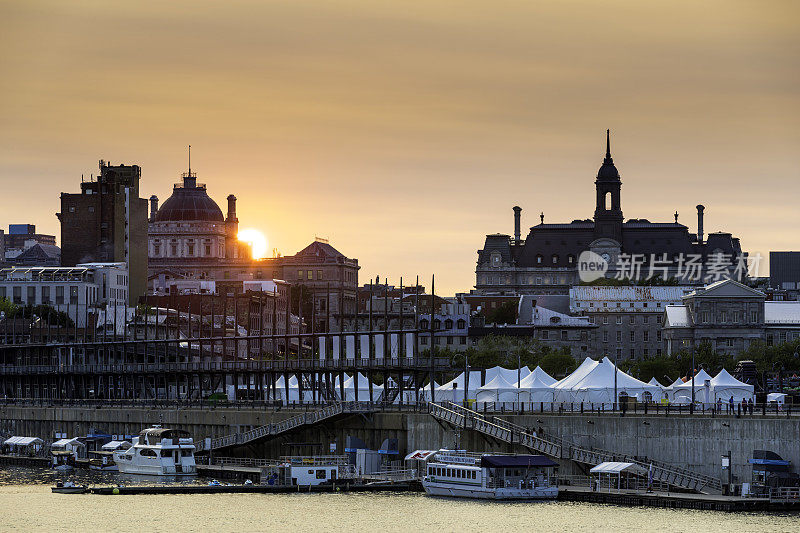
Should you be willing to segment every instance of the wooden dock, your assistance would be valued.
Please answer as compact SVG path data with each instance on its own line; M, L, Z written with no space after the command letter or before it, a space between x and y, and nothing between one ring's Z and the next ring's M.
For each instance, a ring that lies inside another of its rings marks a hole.
M558 500L597 503L630 506L652 507L672 509L683 509L706 510L730 512L779 511L800 511L800 502L786 503L775 503L766 498L745 497L671 492L646 492L609 489L594 491L586 487L578 487L571 486L559 488Z

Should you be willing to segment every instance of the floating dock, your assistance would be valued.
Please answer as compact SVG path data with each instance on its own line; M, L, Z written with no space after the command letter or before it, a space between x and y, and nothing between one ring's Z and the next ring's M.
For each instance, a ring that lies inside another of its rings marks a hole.
M668 492L645 492L621 490L609 490L594 491L588 488L570 486L559 489L558 501L584 502L630 506L721 511L725 512L790 511L800 511L800 502L788 503L780 503L772 502L767 498L762 498Z
M253 484L249 485L198 485L116 486L91 487L86 491L92 494L109 495L175 494L210 494L233 493L323 493L346 492L399 492L418 491L422 490L421 484L414 482L405 482L401 483L373 483L369 484L357 483L349 483L327 484L308 486L282 486Z

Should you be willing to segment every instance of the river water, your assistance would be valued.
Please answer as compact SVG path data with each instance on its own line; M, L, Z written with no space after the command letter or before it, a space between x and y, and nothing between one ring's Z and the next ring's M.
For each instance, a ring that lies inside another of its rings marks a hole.
M423 494L229 494L207 495L135 495L113 496L52 494L50 490L54 480L52 472L25 468L7 467L0 471L0 531L122 531L127 532L236 531L394 531L481 532L490 531L513 532L547 531L586 532L604 531L703 532L800 532L800 516L788 514L731 514L715 512L622 507L581 503L559 502L515 503L485 502L427 497ZM100 484L111 484L120 481L119 474L79 472L76 480Z

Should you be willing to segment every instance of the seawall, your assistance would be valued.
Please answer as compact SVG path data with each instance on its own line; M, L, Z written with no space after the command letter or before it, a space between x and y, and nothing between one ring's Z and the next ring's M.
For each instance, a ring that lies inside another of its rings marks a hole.
M751 470L747 462L755 448L774 451L794 464L800 464L800 417L733 417L641 415L553 414L537 413L526 415L507 415L501 416L516 424L562 437L578 444L662 461L694 470L703 474L722 478L721 456L731 450L734 474L739 481L750 481ZM111 434L134 434L153 424L187 429L196 439L221 436L288 418L301 411L220 408L214 409L82 408L0 406L0 433L14 435L37 436L50 441L56 432L74 436L86 435L92 429ZM333 443L336 453L343 453L347 435L361 438L371 449L378 449L385 438L397 438L401 457L414 449L435 449L457 445L473 451L525 451L470 431L457 431L438 422L426 413L403 413L388 411L365 415L351 415L297 431L259 444L222 453L229 456L277 457L281 455L328 454ZM580 467L564 464L563 473L584 473Z

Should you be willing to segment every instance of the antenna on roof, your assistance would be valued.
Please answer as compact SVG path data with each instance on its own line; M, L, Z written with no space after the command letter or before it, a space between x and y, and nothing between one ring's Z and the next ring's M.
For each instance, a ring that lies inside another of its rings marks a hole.
M191 177L191 145L188 145L188 172Z

